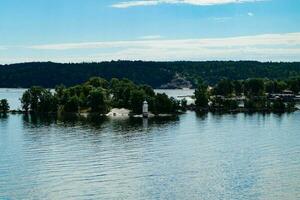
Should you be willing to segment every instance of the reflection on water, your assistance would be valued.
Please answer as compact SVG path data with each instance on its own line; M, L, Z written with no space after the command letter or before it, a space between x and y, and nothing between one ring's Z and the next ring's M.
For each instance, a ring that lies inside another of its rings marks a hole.
M94 116L80 117L76 116L26 115L9 115L0 117L0 199L263 199L299 199L300 195L300 133L300 113L276 115L272 114L213 114L197 115L191 111L178 117L147 119L111 119Z

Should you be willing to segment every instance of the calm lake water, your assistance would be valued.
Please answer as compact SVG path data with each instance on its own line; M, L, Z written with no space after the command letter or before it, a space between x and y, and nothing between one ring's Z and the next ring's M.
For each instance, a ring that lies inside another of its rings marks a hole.
M10 115L0 118L0 199L189 199L200 199L211 200L228 199L294 200L300 198L300 112L280 115L272 114L254 114L216 115L210 114L198 116L193 112L189 112L180 116L168 119L153 119L147 120L139 119L109 120L90 118L76 120L68 117L58 118L42 116Z

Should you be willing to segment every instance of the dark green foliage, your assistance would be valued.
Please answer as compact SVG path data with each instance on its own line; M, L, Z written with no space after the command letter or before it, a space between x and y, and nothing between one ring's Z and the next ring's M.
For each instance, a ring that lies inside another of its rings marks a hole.
M80 100L79 99L77 96L73 96L69 98L65 104L63 108L63 111L66 112L70 112L75 113L79 111Z
M172 103L172 108L171 112L168 113L171 113L175 111L182 110L184 110L184 108L182 108L181 103L181 101L177 100L173 97L170 98L170 99Z
M112 96L112 100L111 100L113 108L114 107L121 108L125 108L129 109L133 111L133 113L140 114L142 111L142 105L144 100L148 100L147 101L149 105L149 110L154 112L155 108L154 102L155 98L155 93L152 87L151 87L147 85L142 85L140 86L136 85L131 81L127 79L123 79L119 80L119 79L114 78L110 81L110 85L109 89Z
M117 80L119 79L112 79L110 85L110 90L113 97L112 96L112 101L113 107L122 108L130 108L130 102L131 92L136 89L137 89L135 84L134 86L134 83L127 79Z
M297 94L298 93L300 92L300 77L298 77L294 78L296 77L289 79L287 82L288 88L293 91L293 92Z
M131 90L130 97L130 107L133 112L137 114L141 114L142 113L142 109L143 103L146 98L146 94L144 90L133 90L132 92Z
M233 81L233 84L235 95L239 96L242 95L243 91L243 81L238 80L234 80L236 81Z
M284 103L281 99L278 99L274 101L272 105L272 110L276 112L284 112L286 108L285 104Z
M0 113L4 113L5 114L9 111L10 107L7 100L5 99L1 99L0 102Z
M57 112L58 108L58 101L56 97L48 90L43 90L39 98L38 110L39 112L48 113L53 112Z
M285 107L287 111L291 112L295 110L295 102L288 102Z
M268 104L267 98L265 97L251 97L247 99L245 103L245 108L246 108L250 111L252 112L257 111L264 111L268 110L269 105Z
M177 104L179 104L175 99L171 98L170 98L164 93L162 94L158 94L155 96L155 100L154 104L155 108L154 113L173 113L175 110L177 106Z
M185 98L181 100L180 103L181 109L182 111L186 111L188 107L187 105L187 101Z
M96 112L100 113L105 114L107 113L109 109L108 106L107 98L104 90L102 89L97 89L99 88L91 90L88 96L88 104L87 104L91 109L92 112Z
M287 83L286 83L283 81L273 80L275 81L271 80L269 80L265 82L265 91L268 93L281 93L283 90L287 89Z
M21 101L22 107L25 112L28 112L30 108L31 102L31 95L29 90L28 90L24 92L22 98L20 99Z
M208 89L207 85L205 85L202 81L198 81L199 84L196 90L195 91L195 96L196 100L195 103L198 110L205 109L208 107L208 93L207 89Z
M186 62L154 62L132 61L111 61L113 62L66 64L47 62L24 63L7 65L0 65L0 87L6 88L19 87L28 88L34 85L38 85L49 88L54 88L56 85L63 84L69 87L83 82L94 76L100 76L108 80L114 77L120 79L127 78L138 84L147 84L155 88L168 83L178 74L191 81L194 85L198 85L197 80L202 76L209 85L215 85L220 79L243 80L256 77L274 79L281 79L281 80L300 75L300 62L288 63L265 62L265 63L250 61L241 61L237 62L229 61ZM93 86L106 88L106 81L100 83L96 80L91 80ZM293 92L299 92L299 83L293 82L291 84Z
M149 105L149 111L156 113L173 113L180 109L181 109L180 102L171 98L164 94L155 94L154 90L149 86L145 85L136 85L131 81L127 79L113 79L109 82L104 79L97 77L93 77L83 84L73 86L68 88L62 85L55 87L55 91L52 93L48 90L41 87L32 87L25 91L21 99L23 110L34 112L41 112L45 113L54 112L65 112L69 113L86 112L105 114L109 111L110 107L125 108L130 110L135 114L141 114L143 102L146 100Z
M28 88L34 85L38 85L49 88L54 88L56 85L63 84L68 87L82 83L92 77L102 77L108 80L115 78L121 79L124 78L128 78L138 84L147 84L153 87L158 87L170 81L174 77L174 72L170 71L164 64L156 62L128 61L111 61L113 62L89 63L80 63L76 64L74 63L64 64L48 62L25 63L6 65L0 65L0 87L7 88L17 88L19 87ZM105 88L105 84L100 86Z
M45 113L56 112L58 108L58 99L48 90L41 87L34 86L29 89L25 91L21 99L22 107L27 113L29 111L34 112L41 112Z
M238 81L222 80L212 89L213 93L212 94L208 94L206 86L202 83L199 86L195 93L196 103L197 110L208 110L204 109L207 104L208 99L209 101L209 110L214 111L248 111L252 112L261 111L272 111L276 112L291 111L295 111L295 94L293 94L289 91L284 91L284 90L293 88L295 93L297 92L298 83L298 79L296 78L289 79L284 81L255 78L256 79L248 79L244 81ZM239 107L239 102L243 101L244 106Z
M155 96L155 93L152 87L147 85L143 85L139 87L141 88L139 89L142 89L145 93L146 95L151 97Z
M238 102L236 100L228 98L229 99L219 96L215 96L215 97L211 99L212 103L211 107L213 111L214 110L221 111L225 111L234 110L238 108Z
M234 85L232 81L227 79L224 79L222 80L218 83L214 89L214 94L218 95L227 96L231 96L234 90Z
M252 79L246 80L244 84L244 88L246 95L251 96L260 96L264 95L264 81L265 80L261 79L255 78L257 79Z
M99 87L107 89L109 85L109 82L106 80L102 78L98 77L93 77L89 79L86 83L86 84L91 86L94 87Z

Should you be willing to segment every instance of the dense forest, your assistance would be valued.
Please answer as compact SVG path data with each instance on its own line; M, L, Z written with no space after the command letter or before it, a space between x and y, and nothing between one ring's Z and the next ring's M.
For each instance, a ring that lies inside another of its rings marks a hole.
M37 85L49 88L53 88L57 85L62 84L66 86L70 86L81 83L93 76L99 76L109 80L112 78L127 78L138 84L146 84L156 88L170 88L191 87L196 85L200 77L208 84L211 85L217 83L220 79L241 80L249 78L260 78L279 79L283 80L291 77L300 76L300 62L287 63L275 62L237 61L213 61L193 62L189 61L167 62L122 61L110 61L112 62L88 63L72 63L64 64L48 62L21 63L17 64L0 65L0 87L5 88L21 87L26 88Z

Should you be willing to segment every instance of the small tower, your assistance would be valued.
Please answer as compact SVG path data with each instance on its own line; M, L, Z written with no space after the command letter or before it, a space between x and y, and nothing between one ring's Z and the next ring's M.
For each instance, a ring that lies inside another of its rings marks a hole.
M148 102L145 100L143 103L143 109L142 107L143 111L143 117L147 118L148 116Z

